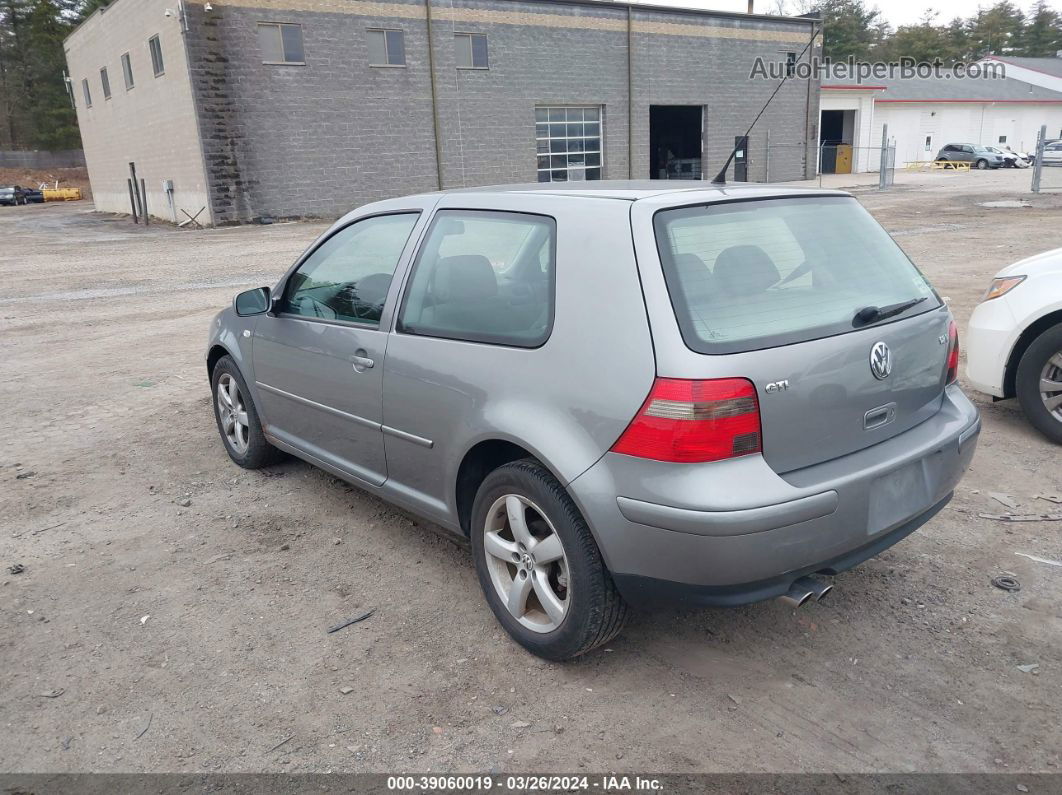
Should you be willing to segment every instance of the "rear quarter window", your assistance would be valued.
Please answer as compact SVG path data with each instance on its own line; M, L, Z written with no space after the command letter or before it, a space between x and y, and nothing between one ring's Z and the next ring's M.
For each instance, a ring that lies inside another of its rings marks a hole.
M538 347L546 342L552 328L555 296L556 222L550 217L516 212L450 209L437 211L414 265L399 318L398 329L407 334L528 348Z

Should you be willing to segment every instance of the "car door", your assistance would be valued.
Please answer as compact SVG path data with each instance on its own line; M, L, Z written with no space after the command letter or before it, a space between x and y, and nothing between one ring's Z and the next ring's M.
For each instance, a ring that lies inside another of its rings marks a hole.
M266 432L280 443L369 484L380 485L387 479L382 433L382 374L387 335L380 322L393 311L393 276L410 251L425 208L418 207L362 217L336 229L311 250L277 288L275 310L259 319L252 348L256 385Z
M965 162L972 162L974 159L974 154L973 147L969 145L963 145L956 159Z
M470 199L458 194L444 200L429 226L406 281L405 294L396 316L396 329L389 342L384 383L385 444L387 448L389 484L407 504L445 524L452 515L447 507L460 457L487 417L512 410L504 407L525 402L537 385L560 375L544 347L553 323L557 221L542 212L556 204L538 197L512 197L506 209L465 209Z

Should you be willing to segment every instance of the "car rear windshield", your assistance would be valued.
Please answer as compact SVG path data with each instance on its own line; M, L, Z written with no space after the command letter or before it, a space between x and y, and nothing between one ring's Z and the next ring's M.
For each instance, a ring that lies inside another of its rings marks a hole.
M928 283L893 240L853 197L814 196L699 205L658 212L654 221L659 252L671 298L684 340L691 349L704 353L732 353L778 346L840 334L856 328L855 315L868 306L889 307L917 299L926 299L879 322L890 322L937 308L942 304Z

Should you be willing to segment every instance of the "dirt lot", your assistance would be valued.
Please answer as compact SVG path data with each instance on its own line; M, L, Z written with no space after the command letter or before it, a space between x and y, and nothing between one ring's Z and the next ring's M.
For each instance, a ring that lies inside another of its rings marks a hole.
M877 559L839 577L830 600L798 610L774 602L738 609L640 613L610 648L564 666L531 658L502 635L481 598L469 554L425 525L301 462L251 474L231 465L216 437L202 358L208 320L241 287L272 281L323 227L320 223L190 231L105 220L78 203L0 210L0 392L3 447L0 458L0 768L5 771L1003 771L1057 771L1062 743L1062 569L1015 554L1062 560L1062 522L1008 525L977 516L1007 510L986 493L1005 492L1031 513L1052 508L1035 495L1062 493L1059 451L1033 432L1014 405L975 397L985 417L980 449L952 504L928 526ZM1016 258L1062 245L1062 197L1031 197L1031 208L988 209L978 202L1016 197L1028 184L1027 173L904 175L894 192L859 195L950 300L962 327L993 272ZM1003 570L1017 574L1023 589L1011 595L989 585ZM371 607L373 618L332 635L325 628Z

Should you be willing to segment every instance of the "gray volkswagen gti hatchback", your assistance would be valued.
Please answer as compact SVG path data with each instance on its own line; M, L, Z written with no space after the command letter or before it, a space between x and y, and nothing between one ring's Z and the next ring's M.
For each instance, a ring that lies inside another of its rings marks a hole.
M848 193L777 186L595 182L457 190L372 203L345 216L316 241L275 285L241 293L212 323L207 358L217 424L228 455L241 467L260 468L290 453L469 539L486 601L509 634L531 652L554 661L574 657L611 640L623 625L630 605L674 600L690 605L737 605L778 597L797 605L823 596L832 586L814 575L840 573L903 539L945 507L974 452L981 421L956 382L959 352L956 327L948 308L886 232Z

